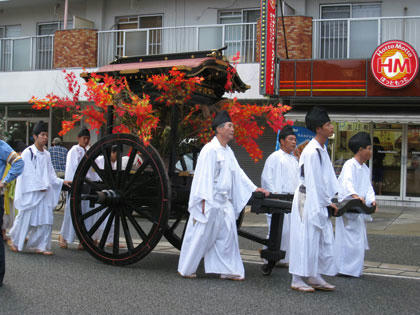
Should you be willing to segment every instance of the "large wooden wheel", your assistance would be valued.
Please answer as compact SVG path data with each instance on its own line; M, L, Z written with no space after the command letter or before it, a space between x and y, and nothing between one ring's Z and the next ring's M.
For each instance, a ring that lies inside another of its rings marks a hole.
M78 166L72 185L72 190L70 195L72 221L77 235L86 250L94 257L106 263L117 265L127 265L138 261L147 255L158 243L167 225L170 208L170 201L171 191L169 179L163 162L158 152L150 145L146 147L135 136L128 134L115 134L106 136L93 145L88 151Z

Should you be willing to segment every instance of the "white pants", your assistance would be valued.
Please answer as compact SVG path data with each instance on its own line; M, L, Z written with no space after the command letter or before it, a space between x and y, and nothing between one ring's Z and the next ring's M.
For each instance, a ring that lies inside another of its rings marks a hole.
M64 239L66 242L71 243L73 242L76 236L71 216L70 203L70 198L68 197L66 201L66 204L64 214L63 222L61 227L60 234ZM81 202L82 208L82 212L83 214L87 212L92 209L89 206L89 201L85 200ZM95 215L94 215L85 220L86 229L88 230L92 227L93 223L93 219L95 218Z
M27 248L33 250L46 251L51 249L51 241L52 225L47 224L36 226L30 226L31 213L32 214L30 210L26 211L19 211L13 226L10 232L11 240L14 246L20 251L24 250L25 244L25 239L28 235L28 241L26 245Z
M210 209L208 220L205 224L194 220L190 215L181 250L178 268L178 272L182 275L187 276L195 273L203 256L204 258L205 273L213 273L231 276L245 277L244 268L240 254L238 240L235 218L233 214L233 209L230 204L228 211L232 212L228 214L223 210L219 209Z
M366 229L365 214L347 213L336 219L335 241L334 246L336 261L339 273L356 277L358 277L362 274L364 263L365 250L369 249L367 240Z

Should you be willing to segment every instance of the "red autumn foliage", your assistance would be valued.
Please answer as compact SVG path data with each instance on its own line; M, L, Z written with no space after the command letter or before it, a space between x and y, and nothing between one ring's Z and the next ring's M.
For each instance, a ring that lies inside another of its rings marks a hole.
M89 125L91 130L98 132L105 123L109 105L112 105L118 124L112 128L114 133L136 133L145 144L149 144L159 124L159 111L154 110L149 96L145 94L141 97L131 92L124 78L116 78L105 75L90 74L90 79L84 83L86 90L84 94L88 101L94 103L81 108L79 101L81 87L77 81L74 73L64 71L68 91L72 96L60 97L50 93L44 98L32 97L29 102L33 104L34 109L62 108L72 113L72 120L62 121L62 129L59 134L63 135L73 128L77 122L82 120ZM187 114L182 118L181 125L187 132L183 136L196 139L203 144L209 142L214 135L211 124L216 112L220 110L227 110L230 115L235 126L235 138L237 143L245 149L253 160L258 162L262 157L262 152L256 141L264 132L262 121L266 121L269 126L276 132L292 122L285 120L284 113L290 110L290 106L276 105L260 105L240 104L237 99L228 100L218 103L216 108L209 109L208 105L197 105L182 110ZM167 74L154 75L147 80L162 94L153 102L162 103L168 107L175 106L181 107L188 102L203 78L195 77L187 78L186 73L174 68ZM227 81L225 87L226 91L232 91L232 79L236 72L235 65L240 58L239 53L233 57L234 67L230 66L227 72Z

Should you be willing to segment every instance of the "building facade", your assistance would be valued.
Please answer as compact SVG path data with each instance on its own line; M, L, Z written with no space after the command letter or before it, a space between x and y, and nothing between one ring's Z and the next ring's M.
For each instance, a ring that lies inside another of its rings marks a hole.
M417 78L407 88L389 91L380 96L362 95L357 91L317 95L307 86L300 89L312 91L308 95L295 87L298 81L312 82L315 74L322 81L329 75L326 67L317 67L321 61L331 64L356 60L359 68L345 67L338 72L333 81L356 80L357 73L365 75L358 80L368 82L370 73L367 69L372 53L381 43L395 39L405 41L420 53L420 35L416 31L420 26L420 7L417 0L394 1L288 0L283 3L284 19L278 18L277 52L281 71L278 78L279 88L276 94L268 97L261 94L259 73L260 67L259 26L260 0L223 1L219 0L164 0L160 1L142 0L67 0L52 1L46 0L11 0L0 3L0 112L13 139L30 143L32 124L41 118L49 123L51 139L56 136L66 113L58 111L33 111L27 101L33 96L41 97L51 92L65 96L66 90L62 69L70 69L78 74L84 70L93 71L110 62L117 56L144 55L213 49L228 46L224 53L228 58L240 52L241 60L237 67L240 77L251 87L247 92L225 97L237 97L244 102L261 104L283 102L290 103L293 109L289 116L298 126L302 124L305 111L313 105L326 105L336 126L335 138L329 141L332 159L337 172L351 153L346 148L347 139L358 130L367 131L380 141L382 180L374 183L377 194L383 204L415 206L420 203L420 116L417 109L420 99L416 92L420 87ZM235 147L241 164L258 184L265 158L275 149L275 136L268 128L259 142L264 153L264 160L254 165L241 148ZM313 65L302 70L303 75L312 74L304 79L297 80L294 68L287 68L291 61L286 59L293 59L299 67L305 62ZM75 135L71 133L64 137L65 143L75 142ZM378 162L371 160L370 167L378 167ZM283 34L283 20L286 31L286 46ZM288 86L280 86L281 81L290 81ZM360 61L366 68L360 68ZM284 78L292 73L294 77ZM327 87L331 90L340 88Z

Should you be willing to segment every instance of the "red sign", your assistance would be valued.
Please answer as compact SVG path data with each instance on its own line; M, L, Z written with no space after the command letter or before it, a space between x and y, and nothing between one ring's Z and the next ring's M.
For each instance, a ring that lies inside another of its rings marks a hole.
M371 58L371 70L378 83L388 88L395 89L404 87L411 83L417 75L419 68L419 62L417 54L415 50L412 46L405 42L397 40L392 40L384 43L375 50Z
M275 59L276 37L276 0L261 0L261 45L260 68L260 92L264 95L274 95L275 73Z

